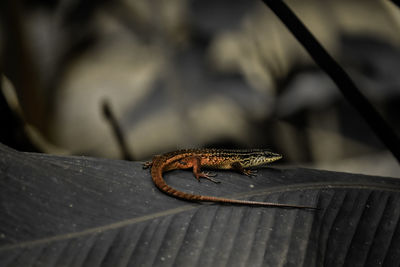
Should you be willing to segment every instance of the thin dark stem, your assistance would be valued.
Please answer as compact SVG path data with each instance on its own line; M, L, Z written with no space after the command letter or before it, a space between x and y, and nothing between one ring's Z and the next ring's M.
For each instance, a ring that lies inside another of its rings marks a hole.
M375 109L367 99L356 86L349 76L321 45L300 20L283 1L279 0L262 0L278 17L308 52L313 59L331 78L348 101L361 115L366 121L378 137L392 153L400 163L400 140L392 128L387 124L383 118Z
M123 159L133 161L134 159L129 151L128 147L125 140L123 132L113 112L110 103L105 98L102 103L102 109L104 117L105 117L110 124L111 127L113 131L115 137L117 141L123 157Z

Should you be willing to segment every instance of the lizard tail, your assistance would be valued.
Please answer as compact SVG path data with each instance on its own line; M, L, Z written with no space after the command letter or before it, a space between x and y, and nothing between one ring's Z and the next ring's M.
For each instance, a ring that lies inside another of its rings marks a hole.
M265 207L295 208L302 209L308 209L315 210L319 208L310 206L294 205L278 203L268 202L264 202L244 200L240 200L209 196L197 195L183 192L175 189L167 184L164 180L162 176L162 171L163 173L162 167L153 166L152 171L152 176L154 184L163 192L172 196L185 200L204 202L214 202L228 204L243 205L247 205Z
M200 197L199 201L216 202L228 204L247 205L255 206L268 207L292 208L317 210L318 208L311 206L296 205L279 203L271 202L264 202L245 200L241 200L224 198L208 196L198 196Z

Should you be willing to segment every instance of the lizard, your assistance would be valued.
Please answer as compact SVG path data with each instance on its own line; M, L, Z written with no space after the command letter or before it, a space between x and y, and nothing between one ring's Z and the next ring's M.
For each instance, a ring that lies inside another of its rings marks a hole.
M255 176L255 171L248 168L258 167L277 160L281 159L282 155L263 149L233 150L235 149L184 149L159 155L154 156L152 160L144 164L142 168L151 168L151 173L152 179L157 188L163 192L174 197L190 201L209 202L257 206L291 208L316 209L316 207L267 202L231 199L227 198L192 194L180 191L168 185L163 178L163 173L169 171L177 169L186 169L193 168L193 174L199 182L201 177L207 179L215 183L220 183L212 178L214 175L201 171L201 167L212 169L218 169L233 170L248 176Z

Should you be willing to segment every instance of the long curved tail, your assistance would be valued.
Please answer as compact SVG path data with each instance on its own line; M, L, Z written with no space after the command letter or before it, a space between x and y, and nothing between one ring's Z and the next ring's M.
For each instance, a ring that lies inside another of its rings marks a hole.
M243 205L269 207L292 208L317 210L317 207L298 205L284 204L280 203L268 202L261 202L257 201L241 200L209 196L199 195L187 193L180 191L168 185L165 181L162 176L164 167L168 164L168 161L157 161L153 161L151 172L153 181L157 188L163 192L174 197L190 201L211 202L228 204Z

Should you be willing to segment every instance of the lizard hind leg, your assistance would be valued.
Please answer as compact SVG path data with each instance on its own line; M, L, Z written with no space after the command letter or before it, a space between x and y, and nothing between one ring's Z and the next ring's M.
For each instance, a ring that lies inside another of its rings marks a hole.
M200 182L200 178L203 178L211 181L215 183L219 183L221 182L211 178L216 176L216 174L212 174L207 172L202 172L201 169L201 158L196 156L191 156L193 157L188 157L180 160L179 163L180 164L181 164L186 167L184 168L188 168L192 167L193 169L193 174L198 181Z

